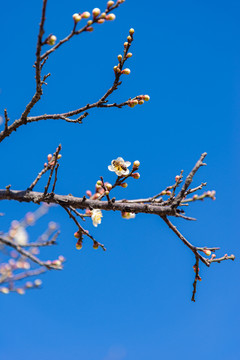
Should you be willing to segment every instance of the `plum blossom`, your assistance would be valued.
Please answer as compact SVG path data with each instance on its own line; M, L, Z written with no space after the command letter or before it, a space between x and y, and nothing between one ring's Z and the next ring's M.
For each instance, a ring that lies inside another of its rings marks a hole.
M100 223L101 225L101 219L103 216L101 210L97 209L93 209L92 212L91 218L93 222L93 224L96 228Z
M28 241L28 234L24 227L20 225L16 228L17 229L12 230L12 234L15 241L18 245L26 245Z
M128 167L132 164L128 161L125 162L123 158L121 157L116 158L118 159L112 160L111 165L108 166L108 168L110 171L114 171L118 176L125 176L129 174L129 170Z

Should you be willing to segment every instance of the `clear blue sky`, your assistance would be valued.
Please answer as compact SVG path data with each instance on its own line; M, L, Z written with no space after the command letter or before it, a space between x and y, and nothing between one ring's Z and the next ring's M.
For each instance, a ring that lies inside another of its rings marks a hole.
M30 231L32 241L42 231L49 220L57 221L61 227L60 246L45 250L42 255L47 259L63 254L67 259L63 273L53 272L43 276L43 288L38 291L30 291L24 296L15 295L1 296L0 356L2 360L25 359L63 360L68 359L97 360L213 359L239 360L240 356L239 343L239 308L240 298L239 275L239 210L238 197L239 181L240 49L239 1L208 0L196 1L126 1L116 12L117 20L96 27L93 33L84 34L74 39L56 52L49 60L46 70L52 73L42 99L32 114L63 112L96 100L111 86L117 56L121 51L130 27L135 28L135 40L132 47L133 56L128 62L132 74L125 77L119 90L111 99L119 102L139 94L150 94L151 102L133 108L93 110L83 125L73 125L58 121L41 122L21 128L1 145L1 168L0 189L11 183L14 189L24 189L31 183L50 152L61 142L63 150L56 193L82 196L87 189L92 189L99 176L113 183L114 176L106 167L118 155L129 161L140 160L141 179L129 181L129 187L115 193L120 198L132 198L153 195L172 183L175 176L183 169L189 172L203 151L208 152L207 167L202 168L196 178L195 185L207 180L209 190L216 190L217 200L195 203L188 209L188 215L199 218L195 223L172 220L194 245L221 246L221 254L234 253L237 257L236 262L223 262L208 269L201 266L202 281L198 287L196 304L190 301L192 289L194 258L188 250L160 219L154 216L138 215L135 220L126 221L117 214L105 214L101 225L96 229L89 225L89 229L99 241L106 245L107 252L93 250L89 242L82 251L75 250L74 225L61 209L55 208ZM1 58L0 77L1 115L6 106L11 120L18 118L34 91L34 72L32 67L41 9L41 1L12 1L1 4ZM46 31L56 34L59 39L68 33L72 25L72 14L99 7L104 10L105 0L65 1L48 0ZM20 219L26 211L34 210L36 206L3 202L0 210L7 215L1 219L1 230L7 230L12 219Z

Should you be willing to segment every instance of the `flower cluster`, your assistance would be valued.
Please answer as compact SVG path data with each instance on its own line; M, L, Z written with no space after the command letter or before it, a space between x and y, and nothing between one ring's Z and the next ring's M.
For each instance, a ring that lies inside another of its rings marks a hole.
M0 293L7 294L10 292L15 292L21 295L25 293L25 290L39 287L42 283L40 279L37 279L33 281L27 281L24 285L19 286L20 281L29 277L30 276L37 276L47 270L47 266L54 268L60 269L62 268L62 264L65 260L63 256L59 256L56 260L49 260L45 262L46 266L41 266L44 264L37 257L40 252L41 246L45 246L53 244L57 237L57 225L54 221L49 222L48 227L44 233L40 236L36 242L29 242L29 235L26 227L33 226L37 220L48 212L49 205L43 204L34 212L28 212L21 221L13 220L8 232L2 235L3 238L0 243L0 251L8 258L7 262L0 263L0 286ZM3 240L6 239L6 245L13 244L11 247L17 249L9 251L9 247L4 244ZM36 267L36 263L40 265L40 267ZM24 248L23 252L19 249Z
M131 28L129 31L129 35L126 42L124 42L124 52L123 57L120 53L118 56L118 65L114 66L114 68L113 69L116 75L116 76L125 75L129 75L131 72L132 71L128 68L124 68L123 70L123 66L125 62L128 58L132 57L132 53L128 51L130 47L133 40L134 29Z
M140 105L144 104L145 101L149 101L150 100L150 96L148 95L140 95L136 97L135 98L128 101L128 106L132 108L136 106L136 105Z

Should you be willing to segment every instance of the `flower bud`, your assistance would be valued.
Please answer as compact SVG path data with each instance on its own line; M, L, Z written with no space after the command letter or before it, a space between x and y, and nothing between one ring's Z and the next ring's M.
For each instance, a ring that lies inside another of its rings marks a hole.
M58 154L57 159L61 159L62 157L62 155L60 154Z
M93 249L98 249L99 246L97 242L94 242L93 245Z
M131 71L129 70L131 69L127 68L123 70L122 69L121 73L127 75L129 75Z
M166 195L171 195L171 191L169 190L167 190L166 193Z
M126 58L128 58L132 57L132 53L130 51L126 56Z
M129 30L129 34L132 35L134 34L134 29L132 28Z
M104 19L100 19L96 22L99 24L101 24L105 22L105 20Z
M78 23L82 18L80 14L78 13L74 13L72 16L75 23Z
M198 195L195 194L192 199L194 200L194 201L198 199Z
M9 289L6 287L2 287L0 288L0 292L2 292L4 294L8 294L9 293Z
M129 185L127 183L123 183L119 185L122 187L125 188Z
M129 35L127 38L128 42L131 42L132 41L132 37Z
M93 16L94 18L98 16L100 13L101 12L99 8L94 8L92 11Z
M178 174L175 178L175 181L178 182L180 178L180 176Z
M107 189L105 192L106 195L109 195L109 191Z
M204 249L203 252L208 256L212 255L211 254L211 251L208 249Z
M139 106L140 105L144 104L144 99L143 101L142 99L138 101Z
M134 160L133 167L135 169L137 169L140 165L140 163L137 159L135 162Z
M106 17L106 20L112 21L115 20L116 16L115 14L111 13L112 14L108 14Z
M140 178L140 174L137 172L138 173L133 173L131 176L135 179L139 179Z
M17 288L16 291L19 295L24 295L25 294L25 290L22 288Z
M92 196L92 200L95 200L99 198L100 194L98 193L96 193Z
M86 193L87 196L91 197L92 196L92 192L89 190L87 190Z
M91 32L95 29L93 27L89 27L85 29L87 30L85 31Z
M83 19L86 19L90 17L90 13L86 11L82 13L81 16Z
M93 21L91 20L90 19L87 23L88 26L92 25Z
M36 279L34 282L34 285L37 286L37 287L42 285L42 281L40 279Z
M124 42L124 47L126 47L130 44L128 42Z
M33 283L29 281L27 283L26 281L25 287L28 288L32 288L33 287Z
M121 54L119 55L118 56L119 63L122 59L122 55Z
M47 43L49 45L55 45L57 38L55 35L52 35L48 38Z
M107 2L107 7L108 9L112 6L114 5L114 1L111 1L111 0Z
M161 195L166 195L166 191L164 189L161 193Z
M79 231L78 231L74 233L74 237L77 238L81 237L81 235Z
M100 180L98 180L96 184L102 186L102 181Z
M110 183L106 183L105 185L108 190L110 191L112 189L112 185Z
M76 248L77 250L81 250L82 248L82 242L77 242L76 244Z
M150 96L148 95L144 95L143 98L145 101L149 101L150 100Z
M52 154L48 154L47 159L49 161L51 161L52 157Z

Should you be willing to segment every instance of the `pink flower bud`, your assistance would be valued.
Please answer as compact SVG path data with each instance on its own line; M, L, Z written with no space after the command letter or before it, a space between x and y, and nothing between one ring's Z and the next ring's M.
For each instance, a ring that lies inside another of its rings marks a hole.
M81 15L82 18L85 19L86 19L90 17L90 13L86 11L87 12L83 12Z
M78 13L74 13L72 16L75 23L78 23L82 18L80 14Z
M106 195L109 195L109 191L107 189L105 192Z
M90 32L94 31L94 28L93 27L89 27L85 29L87 30L86 31Z
M131 69L127 68L123 70L122 69L121 73L127 75L129 75L131 71L129 70Z
M106 17L106 20L111 21L115 20L116 17L115 14L111 13L112 14L108 14Z
M87 190L86 193L87 196L91 197L92 196L92 192L89 190Z
M180 178L180 176L178 174L175 178L175 181L178 182Z
M27 283L26 281L25 287L28 288L32 288L33 287L33 283L29 281Z
M51 161L52 157L52 154L48 154L47 159L49 161Z
M105 22L105 20L104 19L100 19L96 22L99 24L101 24Z
M128 42L131 42L132 41L132 37L129 35L127 38Z
M78 232L80 231L78 231L74 233L74 237L77 238L78 238L82 235Z
M138 173L133 173L131 176L135 179L139 179L140 178L140 174Z
M95 193L92 197L93 200L95 200L99 198L100 194L99 193Z
M111 1L111 0L107 2L107 7L108 9L112 6L114 5L114 1Z
M25 294L25 290L22 288L17 288L16 291L19 295L24 295Z
M122 59L122 55L121 54L119 55L118 56L119 63Z
M92 11L93 17L96 18L100 13L101 12L99 8L94 8Z
M130 44L128 42L124 42L124 47L126 47Z
M145 101L149 101L150 100L150 96L148 95L144 95L143 98Z
M171 191L169 190L167 190L166 193L166 195L171 195Z
M126 56L126 58L128 58L132 57L132 53L130 51Z
M129 31L129 34L132 35L133 35L135 31L134 30L132 27Z
M76 248L77 250L81 250L83 245L82 246L82 242L77 242L76 244Z
M139 106L140 105L144 104L144 99L143 101L142 99L138 101Z
M203 252L208 256L212 255L211 254L211 251L208 249L204 249Z
M198 195L195 194L193 197L193 199L194 201L198 199Z
M123 183L119 185L122 187L125 188L129 185L127 183Z

